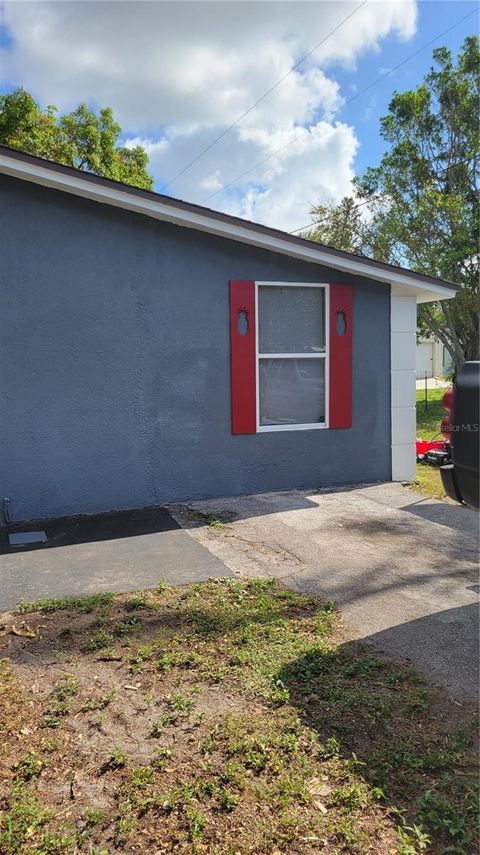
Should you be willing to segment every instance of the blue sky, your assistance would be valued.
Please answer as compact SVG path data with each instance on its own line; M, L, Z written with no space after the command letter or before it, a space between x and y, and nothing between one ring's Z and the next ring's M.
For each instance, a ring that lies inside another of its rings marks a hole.
M360 173L367 167L377 163L385 147L378 133L380 118L387 113L390 100L395 90L402 91L416 87L428 72L432 64L432 51L437 46L447 46L456 55L466 37L478 31L478 19L475 13L406 64L348 107L339 115L354 124L361 144L355 162L356 171ZM406 44L391 36L382 40L379 53L369 53L361 59L356 73L338 71L337 77L345 93L354 76L359 90L381 74L398 64L407 56L414 53L440 33L468 14L478 12L478 3L444 0L425 0L418 4L418 20L416 33Z
M384 148L379 132L379 118L386 113L393 91L416 87L430 68L433 46L447 45L456 54L465 37L478 30L477 3L460 0L369 0L360 7L360 0L263 2L47 2L4 2L0 7L0 92L23 84L43 106L51 102L68 111L83 101L95 108L111 105L123 128L123 138L130 146L140 142L148 149L157 190L186 166L335 26L339 29L247 117L167 188L166 192L290 231L308 222L311 205L350 192L352 176L377 163ZM475 13L349 105L344 102L469 13Z

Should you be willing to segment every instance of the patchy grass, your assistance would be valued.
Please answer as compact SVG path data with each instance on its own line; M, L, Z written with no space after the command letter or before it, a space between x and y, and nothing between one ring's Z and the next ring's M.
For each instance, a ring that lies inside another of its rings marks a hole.
M441 420L447 414L440 404L447 389L427 389L427 409L425 409L425 391L417 389L416 396L417 435L423 439L441 439L440 426ZM423 495L443 500L447 498L444 491L439 468L417 462L416 471L416 481L410 485L414 489Z
M57 611L74 611L80 613L90 613L102 608L108 607L112 603L114 596L111 592L97 594L80 597L68 597L63 599L51 598L38 600L30 602L22 600L17 606L16 613L22 614L32 611L40 611L46 614Z
M22 610L36 637L0 636L0 851L6 855L57 855L156 852L206 853L210 855L307 855L311 853L401 855L474 852L476 844L476 778L473 712L426 684L411 668L391 663L358 644L344 643L334 605L286 591L271 580L225 581L180 588L159 587L154 591L85 604L76 600L54 608L37 603L38 611Z
M424 496L430 497L442 500L448 500L442 482L439 467L436 467L420 463L416 464L416 481L409 485L415 490Z
M79 683L76 677L69 674L57 681L52 690L48 698L48 703L43 713L42 722L44 727L56 728L60 726L60 719L70 711L73 703L73 699L79 690Z
M440 423L446 412L441 405L442 399L447 389L431 389L427 390L427 409L425 409L425 395L424 390L416 390L416 409L417 435L424 439L429 440L436 438L441 439L440 428Z

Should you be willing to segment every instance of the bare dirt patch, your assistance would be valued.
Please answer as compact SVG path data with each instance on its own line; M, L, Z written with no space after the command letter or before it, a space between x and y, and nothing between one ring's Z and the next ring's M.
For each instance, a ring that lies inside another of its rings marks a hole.
M475 761L473 711L427 685L412 669L393 663L343 639L340 622L331 604L290 593L271 580L225 581L116 597L107 594L76 600L23 604L19 613L2 615L0 634L0 853L30 855L185 852L212 855L339 853L393 855L476 851Z

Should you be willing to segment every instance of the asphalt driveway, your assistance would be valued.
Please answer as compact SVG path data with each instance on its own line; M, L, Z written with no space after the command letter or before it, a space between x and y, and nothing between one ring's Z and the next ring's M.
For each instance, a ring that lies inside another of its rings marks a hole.
M79 596L107 591L118 593L153 588L161 581L171 584L189 584L232 575L230 570L209 551L190 537L181 528L164 507L139 510L115 512L96 516L45 520L35 525L17 525L18 530L43 529L47 535L45 543L28 547L11 548L6 531L0 532L0 611L11 609L22 599L29 601L53 597Z
M390 483L329 492L294 491L195 503L188 508L177 506L171 512L199 543L203 544L238 576L276 576L296 591L318 593L340 605L349 638L364 639L390 655L411 660L424 673L456 695L472 699L478 692L479 669L478 640L478 602L480 588L478 574L478 514L463 507L423 498L403 485ZM224 527L201 525L201 514L212 514L228 522Z

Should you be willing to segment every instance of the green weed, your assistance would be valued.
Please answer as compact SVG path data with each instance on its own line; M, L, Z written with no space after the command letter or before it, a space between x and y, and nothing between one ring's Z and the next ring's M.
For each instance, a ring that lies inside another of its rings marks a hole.
M58 611L71 610L80 613L89 613L94 611L100 607L109 606L112 602L114 597L113 593L106 592L104 593L95 594L79 597L67 597L62 599L52 598L40 599L33 601L27 601L21 600L16 607L16 612L20 614L31 612L40 611L44 613L50 613Z

